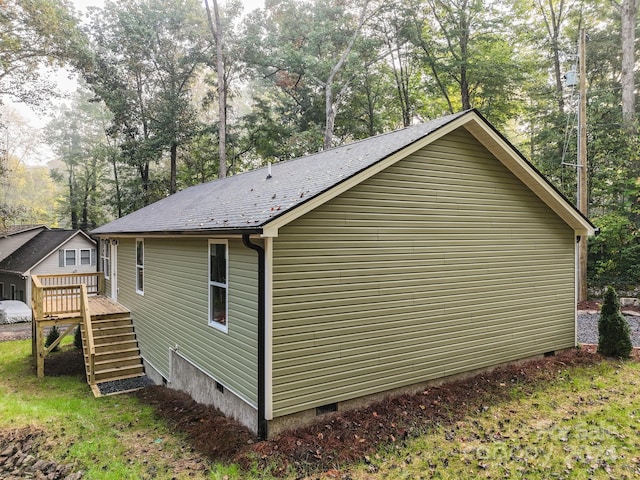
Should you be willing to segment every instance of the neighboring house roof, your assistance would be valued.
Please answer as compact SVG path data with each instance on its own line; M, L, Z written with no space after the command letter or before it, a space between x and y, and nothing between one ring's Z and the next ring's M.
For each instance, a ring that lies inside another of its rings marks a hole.
M318 153L188 188L94 230L92 234L199 233L261 233L267 236L276 236L278 228L342 192L457 128L464 127L570 225L578 232L593 234L596 228L503 137L476 110L469 110Z
M4 231L0 232L0 238L3 237L11 236L22 233L38 229L48 230L50 229L46 225L38 224L32 225L16 225L10 226Z
M90 243L96 243L80 230L44 230L23 245L1 261L0 262L0 271L22 274L27 272L57 250L71 239L77 235L83 235Z

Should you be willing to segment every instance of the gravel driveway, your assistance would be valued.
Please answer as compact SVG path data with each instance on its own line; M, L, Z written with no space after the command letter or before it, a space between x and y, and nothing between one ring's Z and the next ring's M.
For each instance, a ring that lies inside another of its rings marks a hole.
M578 343L594 344L598 344L598 332L597 325L599 317L599 313L590 313L582 311L578 313ZM31 323L19 323L15 324L0 324L0 341L18 340L31 338ZM623 315L630 325L632 343L634 347L640 347L640 315Z
M597 344L598 342L598 325L599 313L588 313L580 312L578 315L578 343ZM630 327L632 343L634 347L640 347L640 316L634 315L623 315Z
M27 339L31 338L32 324L29 322L25 323L0 324L0 341L6 341Z

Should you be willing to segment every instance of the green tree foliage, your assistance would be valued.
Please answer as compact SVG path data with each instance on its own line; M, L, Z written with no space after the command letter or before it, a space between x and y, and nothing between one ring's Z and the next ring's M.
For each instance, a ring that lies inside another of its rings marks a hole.
M424 66L424 74L436 107L426 105L428 117L436 116L444 111L455 112L461 109L478 108L497 126L503 126L519 109L518 94L525 70L514 50L515 38L510 26L510 12L504 2L481 0L428 0L424 2L415 2L412 13L413 23L412 41L418 50Z
M192 136L195 115L190 95L190 88L197 74L206 61L211 45L205 34L206 28L202 6L195 0L138 0L107 2L105 8L94 15L91 26L94 67L84 75L91 88L113 113L113 120L108 133L118 137L123 157L138 173L137 187L128 192L132 200L128 209L135 209L176 190L178 149ZM163 188L152 176L152 164L157 165L166 155L169 165L168 184Z
M25 162L30 156L37 154L35 140L39 138L39 133L32 128L14 111L5 106L0 112L4 123L0 128L0 231L4 231L8 226L16 224L29 224L44 223L50 225L56 225L55 206L59 203L61 193L55 184L49 177L48 169L44 166L27 166Z
M588 273L590 285L600 285L604 283L608 283L620 289L626 289L640 284L640 232L637 226L629 221L628 216L623 213L609 213L598 217L597 222L601 229L600 235L591 239L589 246Z
M352 96L354 79L363 66L354 59L370 58L364 50L365 43L362 39L362 32L369 13L369 2L311 1L278 0L266 4L265 9L251 15L245 29L247 63L252 66L258 79L255 111L253 119L277 138L289 138L282 152L274 152L275 159L312 152L335 143L342 143L345 139L335 138L335 124L340 108ZM267 151L258 144L257 151Z
M83 349L82 340L82 333L80 325L79 325L75 328L74 333L74 347L79 350Z
M590 242L589 277L591 284L625 286L639 282L640 176L640 144L629 116L634 116L632 59L637 52L629 50L634 20L629 15L637 6L637 0L583 2L576 0L360 0L356 2L308 0L266 0L263 8L241 17L239 1L220 2L222 41L217 46L207 24L207 12L200 0L111 0L93 14L87 27L90 43L78 32L65 0L5 0L0 15L0 94L5 87L16 99L24 95L17 79L29 85L43 59L58 64L67 60L82 70L96 98L103 100L111 115L100 126L109 136L89 139L79 127L78 137L59 135L55 149L63 163L59 172L67 193L64 207L69 223L90 226L112 215L120 216L190 184L212 180L226 166L230 175L270 161L281 161L468 108L476 108L509 137L572 202L576 196L576 91L564 82L564 75L575 68L578 31L585 26L588 36L586 64L590 215L603 234ZM226 127L219 127L222 111L227 119ZM93 206L108 204L110 211Z
M87 231L105 222L110 216L103 199L107 196L107 189L112 186L108 178L109 157L107 139L104 129L104 117L109 115L104 111L104 105L98 102L90 102L91 96L88 92L78 91L70 107L62 109L56 117L47 127L49 142L53 147L58 159L62 163L62 167L52 169L52 178L67 190L61 210L62 223L73 229L82 229Z
M54 344L55 341L60 337L60 333L58 328L54 324L50 329L45 340L45 342L44 346L47 348ZM54 352L59 350L59 344L52 348Z
M53 70L51 67L69 64L79 67L86 65L86 54L84 37L78 27L77 21L70 11L70 2L63 0L3 0L0 4L0 98L5 95L15 100L31 104L41 104L57 93L54 84L46 79L44 73L50 74Z
M629 326L626 320L622 315L620 311L620 303L616 292L614 288L609 286L606 291L598 324L599 338L598 349L598 353L610 357L615 357L628 358L632 350L632 345Z

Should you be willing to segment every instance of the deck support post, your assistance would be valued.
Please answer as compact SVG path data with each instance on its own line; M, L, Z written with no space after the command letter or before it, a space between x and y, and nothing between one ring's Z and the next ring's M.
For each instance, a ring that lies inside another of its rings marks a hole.
M43 350L44 345L43 336L43 328L40 322L35 319L32 320L35 324L34 332L35 331L34 341L36 348L36 352L35 356L37 377L40 378L44 377L44 363L45 353Z

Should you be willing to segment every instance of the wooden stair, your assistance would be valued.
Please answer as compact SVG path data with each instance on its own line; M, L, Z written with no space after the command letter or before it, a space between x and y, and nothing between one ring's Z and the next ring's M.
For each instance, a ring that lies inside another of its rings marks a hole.
M144 376L144 368L130 313L111 314L92 316L91 323L95 353L93 382L91 382L91 364L87 344L85 327L81 322L82 332L83 348L87 378L95 396L101 396L106 394L101 393L100 384ZM114 393L123 393L124 391L111 392Z

